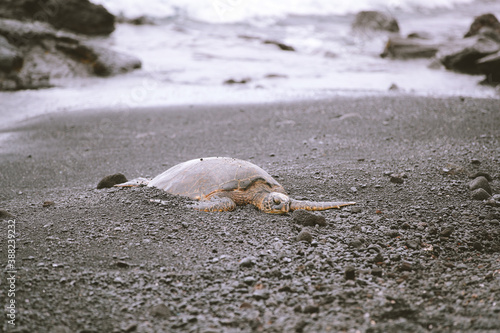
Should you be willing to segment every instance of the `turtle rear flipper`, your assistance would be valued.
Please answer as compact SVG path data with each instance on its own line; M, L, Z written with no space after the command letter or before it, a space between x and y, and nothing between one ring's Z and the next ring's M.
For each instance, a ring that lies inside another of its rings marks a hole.
M290 211L299 210L299 209L312 211L316 211L332 209L339 209L340 207L357 204L354 202L316 202L310 201L292 200L290 204Z
M232 199L225 197L220 198L212 198L209 200L205 200L197 202L188 206L200 211L213 212L231 211L235 209L237 205Z
M146 186L149 184L150 180L146 178L141 177L130 180L124 183L113 185L116 187L133 187Z

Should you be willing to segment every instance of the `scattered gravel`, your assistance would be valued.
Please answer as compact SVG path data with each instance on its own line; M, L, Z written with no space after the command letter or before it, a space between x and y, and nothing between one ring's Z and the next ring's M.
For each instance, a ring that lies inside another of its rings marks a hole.
M16 299L18 314L15 332L353 332L499 332L500 269L500 208L473 199L467 183L480 166L494 194L489 200L498 200L500 152L498 142L498 100L459 98L440 99L402 96L386 98L338 98L334 100L271 105L204 107L142 110L138 112L67 113L42 117L19 126L1 149L0 167L2 179L0 193L3 211L15 216L18 272ZM358 205L310 214L306 219L297 218L298 213L283 215L265 214L249 206L222 213L204 213L187 208L191 201L151 188L94 188L103 175L121 172L129 178L155 176L170 166L194 157L224 155L247 159L271 172L295 199L356 201ZM390 183L389 175L399 173L404 184ZM7 261L7 247L0 247L2 263ZM104 132L99 131L103 119L110 119ZM6 244L7 233L0 235L0 244ZM360 117L340 118L355 111ZM6 299L6 289L1 287L0 299ZM329 222L309 224L309 218ZM474 158L481 162L479 166L470 163ZM282 123L284 119L293 119L293 124ZM41 207L46 200L56 204Z

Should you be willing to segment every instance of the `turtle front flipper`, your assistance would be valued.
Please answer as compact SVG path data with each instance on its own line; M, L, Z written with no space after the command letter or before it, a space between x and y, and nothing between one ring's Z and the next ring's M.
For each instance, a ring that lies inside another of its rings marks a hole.
M299 210L299 209L303 210L316 211L332 209L339 209L340 207L357 204L354 202L319 202L307 201L295 200L291 200L290 207L290 211Z
M213 198L209 200L196 202L188 207L190 207L200 211L213 212L231 211L236 208L236 204L232 199L225 197L220 198Z

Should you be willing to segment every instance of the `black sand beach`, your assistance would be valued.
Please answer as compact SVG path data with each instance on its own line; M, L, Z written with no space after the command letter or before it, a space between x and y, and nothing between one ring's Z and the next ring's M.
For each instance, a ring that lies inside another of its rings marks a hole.
M15 299L15 327L4 314L1 328L14 332L416 332L498 332L500 328L500 209L494 201L472 200L468 184L476 172L487 173L493 194L500 193L500 103L498 99L434 98L396 95L383 97L335 98L330 100L256 105L202 106L113 111L93 110L40 116L1 131L9 137L0 143L0 208L12 214L1 222L16 221L16 263L15 297L8 296L8 283L1 283L0 300ZM96 185L103 176L120 172L129 178L154 176L181 161L206 156L231 156L251 161L269 172L296 198L356 201L357 206L317 213L326 219L327 226L300 226L292 215L267 215L249 206L225 213L203 213L186 208L188 201L148 188L95 190ZM7 263L7 227L0 235L0 257L4 267ZM312 240L296 241L299 232L310 233ZM170 203L166 207L149 201L157 197Z

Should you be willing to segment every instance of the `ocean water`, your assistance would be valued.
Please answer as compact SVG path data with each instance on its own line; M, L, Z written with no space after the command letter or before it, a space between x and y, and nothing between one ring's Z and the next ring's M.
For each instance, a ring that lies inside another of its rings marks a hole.
M361 10L375 9L390 13L398 19L402 35L417 31L427 33L438 43L461 39L476 16L490 11L500 18L500 1L484 0L362 0L358 1L322 0L294 0L286 2L255 0L152 0L145 2L130 0L91 0L103 5L113 13L127 18L150 17L155 24L135 25L120 22L112 36L95 38L95 42L111 48L138 56L143 61L143 69L113 78L63 79L55 81L56 87L34 91L0 92L0 126L7 126L13 122L40 114L64 110L68 111L92 108L120 108L133 109L150 106L227 103L251 103L305 99L319 99L339 95L415 94L429 96L449 96L500 97L499 90L478 85L483 77L459 74L440 69L429 69L430 59L404 60L383 59L379 56L387 39L385 34L367 35L352 32L351 27L355 14ZM295 52L281 50L276 45L262 43L266 40L278 41L293 47ZM223 84L228 80L243 81L243 84ZM398 91L389 91L390 85L397 85Z

